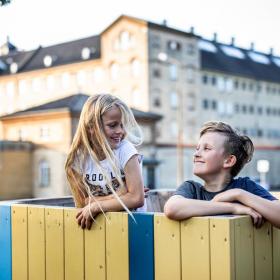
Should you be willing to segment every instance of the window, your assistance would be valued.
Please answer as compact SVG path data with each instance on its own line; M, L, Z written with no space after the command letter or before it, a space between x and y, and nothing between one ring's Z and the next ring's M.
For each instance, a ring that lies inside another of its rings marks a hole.
M103 81L104 77L104 72L102 68L98 67L93 71L93 79L95 82L99 82Z
M195 72L193 67L191 66L186 69L187 73L186 71L187 77L187 81L190 83L194 82L195 78Z
M40 127L40 138L43 140L49 140L50 134L50 130L49 126L44 125Z
M242 90L246 90L247 86L246 82L244 80L242 83Z
M214 100L212 100L212 109L215 110L217 109L217 102Z
M188 99L187 104L188 107L187 107L189 111L191 111L195 110L195 98L194 93L193 95L192 93L188 95Z
M171 123L171 134L173 137L177 137L178 133L178 125L176 121L174 119Z
M161 93L160 89L154 89L152 94L153 98L152 101L153 99L153 106L156 107L161 107Z
M112 79L112 80L116 81L119 77L119 67L117 63L112 63L110 67L110 75Z
M202 78L202 80L203 84L207 84L208 80L208 76L207 75L203 75Z
M188 56L189 55L194 55L195 53L195 48L194 44L187 44L187 48L186 48Z
M136 78L140 76L140 63L138 59L133 59L131 63L131 71L132 77L135 77Z
M160 78L161 77L161 73L160 69L156 68L157 69L153 69L152 72L152 76L156 78Z
M231 92L233 89L233 83L232 79L227 79L225 80L226 86L226 90L227 92Z
M152 48L158 49L162 46L161 45L160 37L155 35L151 37L151 44Z
M35 78L32 82L32 88L34 92L40 92L41 88L42 84L41 86L41 79L39 78Z
M131 45L131 36L129 32L127 31L122 31L119 36L119 43L120 49L124 51L129 49Z
M52 76L48 76L47 79L47 88L49 91L53 91L55 88L55 80L54 76L50 75Z
M177 92L173 92L175 91L171 92L170 97L170 102L171 108L176 109L178 106L178 96Z
M50 167L47 161L44 160L39 163L39 183L40 187L48 187L50 184L50 177L51 173L50 171Z
M218 101L218 111L219 115L224 115L226 111L226 104L225 103L220 101L219 103Z
M85 85L86 83L86 72L82 70L81 70L77 72L77 83L79 87L80 85L80 87Z
M212 85L215 86L217 82L216 79L216 77L214 75L212 78Z
M239 82L240 81L236 80L234 82L234 88L237 89L239 88Z
M7 91L7 105L6 112L8 113L12 113L14 110L14 105L15 89L14 84L13 82L9 82L7 85L6 89Z
M254 112L254 107L255 106L251 105L249 107L249 111L252 115Z
M181 47L181 44L180 43L173 40L172 41L168 41L168 50L173 51L180 51Z
M209 107L209 103L207 99L205 99L202 101L202 105L203 109L206 109L206 111Z
M178 65L173 64L169 65L169 74L170 80L175 81L176 81L178 77L178 73L177 66Z
M262 107L258 107L258 114L262 115L261 114L263 113L263 108Z
M247 106L246 105L242 105L242 112L246 114L247 112Z
M63 89L68 89L70 88L71 78L69 73L63 73L62 76L62 85Z
M238 113L240 108L239 109L239 104L235 104L234 108L235 106L235 112Z
M142 99L141 97L140 90L137 88L136 88L132 90L132 103L133 107L139 107L137 108L141 107L142 103Z
M222 77L218 77L218 83L217 83L219 91L222 92L225 90L225 79Z

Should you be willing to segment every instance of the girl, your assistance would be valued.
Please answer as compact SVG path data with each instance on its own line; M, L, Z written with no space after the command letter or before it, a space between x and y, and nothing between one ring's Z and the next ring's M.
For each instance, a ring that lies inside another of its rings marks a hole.
M83 228L90 228L95 216L100 212L113 211L120 211L124 209L130 214L129 209L134 209L142 206L144 202L144 188L141 173L140 163L141 158L133 145L139 145L142 141L141 132L130 109L118 98L108 94L100 94L89 98L84 105L81 114L77 130L72 143L66 162L65 168L67 176L73 195L76 207L81 208L76 216L78 224Z
M262 217L280 229L280 202L267 191L259 185L247 177L243 178L235 178L245 164L251 160L254 149L252 141L246 136L241 136L227 124L220 122L208 122L203 127L200 133L200 138L194 156L194 174L201 178L204 182L203 186L197 182L191 181L184 182L176 191L174 195L167 202L164 210L166 215L171 219L180 220L195 216L222 214L246 214L251 216L256 227L260 227L263 222Z

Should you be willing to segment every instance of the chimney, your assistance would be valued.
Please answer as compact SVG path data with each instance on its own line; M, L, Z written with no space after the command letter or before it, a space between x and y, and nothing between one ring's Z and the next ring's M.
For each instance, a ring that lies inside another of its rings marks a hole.
M167 20L165 18L162 23L163 26L167 26Z
M272 56L273 56L274 50L271 46L270 51L270 53L268 53Z
M254 42L251 42L250 46L250 50L253 51L254 51L255 47L255 46Z
M193 34L194 34L195 31L194 26L191 26L190 29L190 33Z
M217 34L218 33L214 32L213 37L213 41L216 42L217 42Z
M231 46L235 46L235 37L231 37Z

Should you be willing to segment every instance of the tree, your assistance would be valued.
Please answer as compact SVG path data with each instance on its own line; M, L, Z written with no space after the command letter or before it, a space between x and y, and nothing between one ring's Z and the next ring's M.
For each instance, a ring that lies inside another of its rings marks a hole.
M3 6L10 3L11 0L0 0L0 6Z

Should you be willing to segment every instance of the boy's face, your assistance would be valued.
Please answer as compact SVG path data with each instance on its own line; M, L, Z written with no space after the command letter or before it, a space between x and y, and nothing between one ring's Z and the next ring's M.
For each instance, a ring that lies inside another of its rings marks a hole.
M225 153L224 144L227 137L217 132L208 132L203 135L199 140L196 150L194 154L194 164L193 173L203 179L208 179L206 178L214 177L219 174L224 170L224 165L226 157Z

